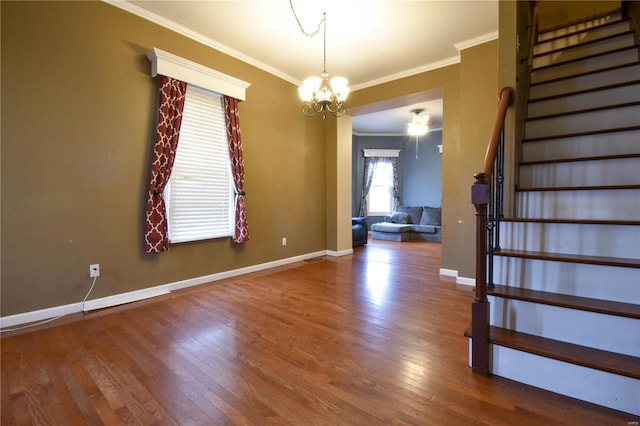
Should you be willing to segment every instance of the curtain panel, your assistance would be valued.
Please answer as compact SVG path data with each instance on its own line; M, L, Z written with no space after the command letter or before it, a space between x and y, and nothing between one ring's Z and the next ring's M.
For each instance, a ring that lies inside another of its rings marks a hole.
M391 193L393 200L392 211L395 211L395 209L400 203L399 181L398 172L398 162L396 157L391 157L390 160L392 167L392 181L393 183L391 189Z
M229 154L231 165L231 170L235 196L234 204L235 208L234 229L232 239L235 243L243 243L250 239L244 198L245 194L244 189L244 161L238 109L238 100L232 97L224 95L223 98L224 104L225 120L229 150Z
M159 107L157 131L152 160L150 180L146 213L144 241L145 245L145 251L149 253L157 253L169 250L169 243L167 233L168 228L165 203L163 192L171 174L177 148L184 106L187 83L160 74L159 79Z
M364 160L363 186L362 187L360 205L359 213L359 217L367 217L368 213L368 207L367 198L372 182L373 174L376 161L376 157L365 157Z

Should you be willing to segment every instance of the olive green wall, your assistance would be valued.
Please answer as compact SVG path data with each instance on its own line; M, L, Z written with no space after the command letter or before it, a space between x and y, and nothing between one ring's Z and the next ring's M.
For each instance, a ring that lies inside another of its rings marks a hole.
M591 16L595 16L621 8L621 1L611 0L538 0L537 4L538 10L539 29L542 30L555 27L569 22L573 22L581 20Z
M1 186L2 201L1 224L1 316L80 302L89 288L88 264L101 263L101 274L91 298L98 298L328 249L327 238L325 123L320 119L308 119L302 115L295 85L103 2L1 2L2 119ZM245 156L247 204L251 240L241 246L224 239L174 245L168 253L145 254L142 243L144 212L155 123L157 91L146 54L154 46L251 83L240 109ZM281 246L281 237L287 237L288 246Z
M2 193L1 240L2 317L81 301L89 286L88 264L100 263L102 272L91 298L98 298L325 250L345 251L349 245L350 198L350 146L344 146L345 124L333 119L308 119L301 114L296 88L284 80L112 6L99 2L1 2L2 118L1 189ZM153 46L252 83L240 108L245 156L247 204L251 241L239 246L224 239L174 245L168 253L148 254L143 252L142 237L150 157L155 129L156 88L146 54ZM474 172L480 169L496 107L497 81L497 41L463 50L461 63L351 93L348 106L356 107L440 87L444 92L443 169L443 226L442 267L459 271L460 276L473 277L475 269L473 255L474 216L469 194ZM281 246L281 237L287 237L287 247Z

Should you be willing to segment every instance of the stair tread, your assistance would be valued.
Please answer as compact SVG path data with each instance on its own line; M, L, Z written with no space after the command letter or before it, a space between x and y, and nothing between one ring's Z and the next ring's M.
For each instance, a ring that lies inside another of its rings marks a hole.
M632 126L628 127L607 129L602 129L591 131L570 133L566 134L550 135L540 137L532 138L527 138L523 139L523 143L530 142L536 142L555 139L576 137L592 135L601 134L621 132L630 131L640 130L640 126Z
M631 303L618 302L606 300L541 291L509 286L499 285L495 285L493 289L488 289L488 294L505 298L513 299L561 307L594 312L618 316L640 319L640 305Z
M547 84L550 83L554 83L565 80L569 80L575 78L601 73L629 67L634 67L639 65L640 61L630 63L626 63L604 68L593 70L581 72L574 74L541 81L537 82L531 82L530 87Z
M629 154L621 154L611 155L595 156L581 157L563 158L549 159L545 160L527 161L520 162L520 166L527 166L543 164L565 163L572 162L598 161L603 160L610 160L632 158L640 158L640 153L631 153Z
M539 58L548 55L554 54L565 51L586 46L591 44L595 44L603 41L608 40L615 38L621 38L629 35L633 35L633 30L627 30L622 32L588 40L562 47L547 51L534 54L533 58ZM536 44L537 45L547 44L550 41L543 41ZM594 27L584 32L596 30L600 27ZM564 37L560 37L559 39L571 37L570 35L565 35Z
M640 226L640 220L613 220L591 219L573 219L551 218L501 218L500 222L511 222L534 223L548 223L571 224L601 225L623 225Z
M494 251L494 255L498 256L536 259L554 261L589 264L593 264L609 266L618 266L625 267L640 268L640 259L585 255L564 253L541 252L525 250L505 249Z
M531 187L517 188L515 192L529 192L552 191L570 191L593 190L610 190L633 189L640 189L640 185L636 184L631 185L613 185L591 186L573 186L551 187Z
M569 363L637 379L640 379L640 358L628 355L611 352L542 337L494 326L489 326L489 341L494 344ZM466 337L472 337L470 326L464 333Z
M555 67L564 66L568 64L580 61L583 61L598 57L629 50L629 51L638 49L638 45L632 45L632 46L615 49L609 50L610 51L596 53L569 60L562 62L549 64L541 66L533 67L531 69L532 72L535 72Z
M588 113L598 111L609 110L611 109L622 108L640 105L640 101L635 101L619 104L615 104L595 107L591 108L587 108L576 110L570 110L563 112L532 117L527 117L526 122L546 119Z
M572 21L565 22L556 26L549 27L538 31L538 39L537 43L559 39L606 26L618 24L622 22L628 21L628 19L623 17L621 8L617 8L597 15ZM549 32L554 32L582 24L592 23L606 18L611 20L604 23L600 23L591 27L579 29L574 31L544 40L539 39Z
M618 88L627 86L631 86L640 84L640 80L628 80L617 83L602 86L598 86L586 89L560 93L560 94L553 95L531 99L529 100L529 104L534 104L534 103L564 98L574 96L601 91L605 91Z

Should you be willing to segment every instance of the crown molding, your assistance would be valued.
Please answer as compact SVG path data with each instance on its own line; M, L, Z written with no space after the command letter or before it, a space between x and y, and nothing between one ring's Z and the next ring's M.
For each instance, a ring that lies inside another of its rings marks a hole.
M129 2L125 0L101 0L105 3L113 6L140 17L191 39L244 62L283 79L295 85L299 85L300 81L289 75L273 67L263 63L249 56L196 32L173 21L167 19Z
M454 46L459 52L466 49L498 39L499 35L498 31L493 31L495 32L488 33L474 38L454 44Z
M359 90L378 85L403 78L409 77L426 72L452 65L458 64L461 60L459 55L435 62L393 74L353 86L352 85L351 91Z

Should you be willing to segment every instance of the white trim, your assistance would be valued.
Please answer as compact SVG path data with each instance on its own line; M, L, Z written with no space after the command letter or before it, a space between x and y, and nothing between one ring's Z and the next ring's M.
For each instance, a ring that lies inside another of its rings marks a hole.
M235 98L242 101L246 100L246 90L251 84L244 81L188 60L154 47L147 55L152 64L151 75L154 77L159 74L174 78L215 92Z
M301 85L301 81L275 68L205 36L175 22L158 15L127 1L119 0L102 0L103 2L118 8L156 24L193 40L256 67L281 78L297 86Z
M327 253L328 256L337 257L353 254L353 249L348 249L346 250L338 251L334 251L328 250Z
M460 56L455 56L435 62L411 69L400 72L359 84L351 87L351 92L355 91L389 82L423 73L456 64L460 63Z
M464 41L454 44L454 47L459 51L473 47L482 44L498 39L499 35L498 30L493 32L489 33Z
M341 252L320 251L237 269L161 285L86 301L84 305L84 311L107 308L167 294L175 290L217 281L223 279L282 266L301 261L326 255L339 256L350 254L354 251L352 249ZM0 317L0 328L3 329L8 327L40 321L83 311L83 302L70 304L3 317Z
M399 157L400 149L362 149L364 157Z
M444 268L440 268L439 273L441 276L445 276L455 278L456 284L464 285L466 286L475 287L475 278L459 277L458 275L458 271Z
M398 133L378 133L372 132L374 133L362 132L352 132L353 136L364 137L409 137L406 132ZM433 128L429 127L429 133L437 132L442 131L441 127L437 128Z

